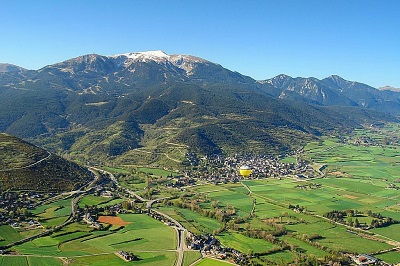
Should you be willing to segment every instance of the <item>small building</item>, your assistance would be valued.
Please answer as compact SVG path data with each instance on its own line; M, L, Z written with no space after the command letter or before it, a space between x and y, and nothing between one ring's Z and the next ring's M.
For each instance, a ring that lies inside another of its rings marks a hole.
M353 261L358 265L366 266L371 265L376 265L376 264L378 261L378 259L370 255L365 254L361 254L354 257L353 256Z

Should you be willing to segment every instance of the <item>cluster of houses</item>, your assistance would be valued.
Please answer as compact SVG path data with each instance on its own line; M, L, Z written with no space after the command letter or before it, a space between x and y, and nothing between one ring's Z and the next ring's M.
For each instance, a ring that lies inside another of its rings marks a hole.
M99 230L103 229L103 225L102 224L97 222L91 215L90 212L86 212L83 217L83 220L92 227L98 230Z
M26 222L18 222L14 220L10 219L6 222L9 224L14 228L18 228L22 227L26 229L26 230L30 230L39 228L43 228L43 227L38 221L34 221L32 218L30 221Z
M205 156L195 171L189 170L184 172L185 176L190 176L205 180L215 184L222 183L235 182L239 181L241 177L238 170L241 166L246 165L252 169L252 174L247 178L254 179L258 179L270 177L278 178L282 176L292 176L301 179L315 177L316 173L314 169L308 165L308 163L302 160L298 160L294 163L285 163L280 160L284 157L282 156L275 157L264 155L236 155L232 156L215 155L213 156ZM290 155L300 154L303 150L299 150ZM188 154L190 160L193 161L193 154Z
M400 189L400 187L395 184L392 183L390 184L385 188L389 189L398 190Z
M139 260L139 258L135 255L132 253L124 251L122 251L122 250L115 254L124 260L128 262L133 261Z
M232 248L226 247L222 247L218 239L210 234L196 235L188 231L186 239L186 243L188 248L194 250L198 250L205 256L214 256L219 259L229 259L233 260L236 264L243 265L248 265L248 259L246 255ZM156 212L148 210L147 213L150 217L160 221L169 226L175 226L175 224Z
M358 138L354 139L352 144L358 146L369 146L374 145L374 140L369 137L365 136L360 136L362 137L356 137Z
M174 181L175 182L167 183L166 186L169 187L170 187L178 189L183 188L181 187L192 186L196 184L196 180L188 176L184 176L180 175L178 176L173 177Z
M12 192L4 192L0 194L0 224L8 224L12 225L19 222L23 221L27 221L29 214L29 210L33 209L43 201L46 196L42 194L33 192L20 193ZM53 195L46 195L48 198Z
M322 184L314 183L308 183L310 184L302 185L296 185L295 188L304 190L313 189L317 189L322 188Z
M226 260L224 259L232 260L239 265L248 265L249 261L247 255L240 252L232 248L226 247L222 247L218 239L217 239L211 234L196 235L188 233L186 240L189 249L195 250L199 250L204 256L215 256L216 258Z
M175 224L171 222L167 219L165 219L165 217L157 213L158 212L150 211L148 208L147 212L147 216L148 215L154 219L155 219L162 222L163 223L169 226L175 226Z

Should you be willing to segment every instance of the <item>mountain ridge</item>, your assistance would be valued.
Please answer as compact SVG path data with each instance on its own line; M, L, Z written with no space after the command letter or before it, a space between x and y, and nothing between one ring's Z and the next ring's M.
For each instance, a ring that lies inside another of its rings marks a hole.
M370 106L352 100L352 91L363 91L363 84L348 82L337 77L320 80L313 78L293 78L286 75L277 76L274 80L258 81L209 61L186 55L168 55L160 51L148 53L107 56L92 54L80 56L33 71L0 74L0 130L24 138L58 153L75 154L82 162L92 158L123 160L127 158L141 160L140 154L153 154L147 159L158 161L167 150L182 160L182 152L165 143L176 143L190 151L196 151L204 154L211 153L251 152L278 153L301 145L319 135L359 127L364 123L378 123L383 120L393 121L393 117L365 108ZM373 88L366 87L368 104L379 98ZM397 109L397 103L393 101L393 107L388 108L389 112Z
M84 184L92 178L90 172L84 168L74 163L61 158L29 143L8 134L0 133L0 147L1 151L0 158L0 191L13 190L55 191L59 192L64 191L70 191L76 189Z
M13 72L17 72L26 71L26 69L19 66L13 65L14 64L4 63L0 63L0 73Z

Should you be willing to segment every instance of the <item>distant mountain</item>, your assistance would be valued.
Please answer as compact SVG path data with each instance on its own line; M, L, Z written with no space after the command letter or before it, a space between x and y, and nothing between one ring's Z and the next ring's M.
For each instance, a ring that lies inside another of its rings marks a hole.
M0 71L1 73L10 72L17 72L24 71L27 70L23 68L15 65L3 63L0 63Z
M396 92L400 92L400 88L397 88L389 86L383 86L385 87L380 87L379 90L387 90Z
M56 191L71 191L81 186L91 179L90 173L85 169L74 163L70 162L22 140L4 133L0 133L0 187L0 191L4 191L9 189L14 190Z
M214 153L249 152L276 153L299 146L319 135L358 127L362 124L395 119L390 116L373 110L382 110L394 114L399 111L395 93L382 100L381 92L366 85L346 81L336 76L321 80L313 78L293 78L283 75L264 81L258 81L201 58L188 55L168 55L160 50L140 53L130 53L107 56L92 54L78 57L33 71L0 73L0 130L29 140L57 152L71 154L83 161L116 159L122 162L141 160L154 161L165 160L165 153L172 153L181 159L185 151L194 151L204 154Z
M279 98L305 102L319 105L330 106L352 106L363 107L395 115L400 115L400 93L389 91L385 91L379 90L365 84L352 81L348 81L336 75L320 80L313 78L295 78L285 75L280 75L271 79L264 80L259 82L262 86L265 92Z

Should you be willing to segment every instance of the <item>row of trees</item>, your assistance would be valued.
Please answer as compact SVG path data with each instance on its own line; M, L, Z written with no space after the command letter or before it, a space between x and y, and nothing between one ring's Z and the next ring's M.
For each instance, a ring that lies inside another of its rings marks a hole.
M333 221L349 225L350 226L359 228L359 227L368 229L368 227L372 227L375 228L389 226L389 225L399 223L399 221L395 220L390 217L385 217L378 213L374 213L370 210L366 211L366 215L373 218L369 226L365 223L361 223L357 217L365 216L362 212L355 210L346 210L344 211L334 210L324 214L324 218L325 217ZM356 217L354 220L353 217Z

